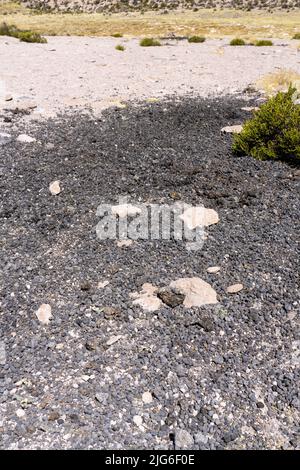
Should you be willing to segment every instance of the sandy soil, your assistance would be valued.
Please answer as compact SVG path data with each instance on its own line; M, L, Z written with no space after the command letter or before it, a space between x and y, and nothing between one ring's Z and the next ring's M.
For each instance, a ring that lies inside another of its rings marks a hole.
M259 77L269 72L284 68L300 71L300 54L296 48L295 41L275 41L274 47L230 47L227 40L209 40L204 44L189 44L185 41L166 41L163 47L149 48L142 48L135 39L96 38L86 37L48 37L48 44L26 44L12 38L0 37L0 56L1 60L0 81L0 95L12 94L14 100L5 104L13 107L17 101L33 100L37 105L36 113L48 114L71 107L90 107L96 111L127 100L157 98L176 93L178 97L188 93L205 96L212 94L217 95L240 92ZM116 51L115 47L119 42L127 48L124 52Z

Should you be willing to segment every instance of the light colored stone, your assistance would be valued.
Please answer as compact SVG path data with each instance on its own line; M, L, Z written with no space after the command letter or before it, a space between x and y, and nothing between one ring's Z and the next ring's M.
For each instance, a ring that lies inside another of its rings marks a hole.
M38 319L41 323L46 325L49 324L50 320L50 319L52 316L51 310L51 306L48 304L42 304L36 312L36 315Z
M98 288L101 289L105 287L109 284L109 281L105 280L107 281L102 281L101 283L101 280L98 284Z
M146 404L150 404L153 400L152 394L151 393L147 391L142 394L142 401Z
M127 247L133 244L133 240L129 239L125 240L119 240L117 241L117 245L119 248L126 247Z
M136 414L133 418L133 422L138 426L141 426L143 422L143 420L141 416L137 415Z
M259 109L259 107L255 107L251 106L252 107L242 107L241 109L248 112L258 111Z
M8 102L6 101L10 101L13 100L13 96L11 94L7 94L6 96L5 94L4 101Z
M152 312L157 310L161 307L162 303L161 301L156 295L157 288L151 284L150 283L146 283L142 285L142 289L140 293L135 292L129 295L134 299L133 304L141 306L144 310L148 312Z
M141 209L131 204L120 204L111 207L112 213L113 215L117 215L121 218L124 218L128 216L134 216L140 213L141 213Z
M12 138L13 137L9 134L4 132L0 132L0 145L7 144Z
M234 294L240 292L242 289L243 291L243 284L237 283L238 284L231 285L228 287L227 288L227 293Z
M21 409L17 409L16 414L19 418L21 418L25 417L25 412L24 410L20 408Z
M214 274L220 271L221 268L218 266L215 266L207 268L207 272L211 274Z
M122 335L115 335L111 337L110 337L108 341L105 343L109 346L113 345L115 343L121 339L122 337Z
M36 141L36 139L32 137L25 134L21 134L17 137L17 141L19 142L26 143L32 143Z
M221 129L221 132L226 133L240 133L242 131L243 127L242 125L234 125L232 126L226 126Z
M49 186L49 190L52 195L57 195L61 192L60 183L59 181L54 181L52 182L51 182Z
M219 218L218 214L215 210L211 209L207 209L203 207L189 207L188 209L184 210L183 214L178 217L182 220L189 230L193 230L197 227L206 227L219 222Z
M214 304L218 303L216 291L207 283L201 279L196 277L191 278L181 278L177 280L170 283L170 287L176 288L180 292L184 294L185 298L183 304L186 308L197 307L209 304Z
M187 431L182 429L178 429L175 433L175 445L177 449L183 449L190 450L194 444L194 440L192 435L188 432Z

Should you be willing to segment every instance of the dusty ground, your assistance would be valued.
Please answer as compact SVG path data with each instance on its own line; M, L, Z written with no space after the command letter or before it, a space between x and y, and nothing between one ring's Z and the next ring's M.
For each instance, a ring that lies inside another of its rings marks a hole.
M26 44L12 38L0 37L0 47L1 63L0 78L2 86L2 94L12 94L14 100L5 104L14 107L18 99L22 102L34 101L37 106L36 114L47 114L59 109L63 110L67 107L91 108L96 111L113 104L134 99L162 98L163 96L175 94L179 97L188 94L206 96L210 94L221 95L240 92L262 75L283 68L300 72L300 53L295 46L295 41L275 40L275 46L258 48L253 46L233 47L228 45L228 40L208 40L203 44L189 44L185 41L165 41L163 47L149 48L142 48L136 39L131 40L108 38L50 37L47 44ZM115 45L121 43L127 48L124 52L115 51Z

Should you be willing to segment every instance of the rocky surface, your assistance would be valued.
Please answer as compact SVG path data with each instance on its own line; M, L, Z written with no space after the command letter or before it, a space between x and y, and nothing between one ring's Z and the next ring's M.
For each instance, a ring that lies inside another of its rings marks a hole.
M199 8L232 8L249 10L254 9L265 9L269 10L276 9L284 9L288 10L300 7L300 0L20 0L28 7L47 11L51 10L58 11L109 12L134 11L160 10L165 13L171 10L182 9L191 9L196 10Z
M124 109L111 108L98 116L83 114L64 114L44 122L26 122L21 114L12 114L6 131L11 137L0 140L0 219L1 267L0 290L0 447L12 449L98 448L155 449L298 449L299 399L299 170L282 163L256 161L249 157L237 158L230 153L232 135L221 133L222 127L243 122L250 114L241 107L256 106L256 101L225 97L217 99L171 99L156 103L137 103ZM98 205L105 202L117 205L119 194L128 194L133 206L141 202L173 204L174 198L213 209L219 214L219 222L207 228L207 237L201 250L188 252L183 241L137 240L128 247L118 247L115 240L98 241L95 231ZM168 306L157 297L156 289L166 288L179 279L201 278L216 291L218 302L200 307ZM130 294L143 290L160 302L156 311L145 311ZM54 197L49 190L49 183L59 181L63 190ZM233 294L227 292L227 287L242 283L243 289ZM17 141L20 133L36 138L33 142Z

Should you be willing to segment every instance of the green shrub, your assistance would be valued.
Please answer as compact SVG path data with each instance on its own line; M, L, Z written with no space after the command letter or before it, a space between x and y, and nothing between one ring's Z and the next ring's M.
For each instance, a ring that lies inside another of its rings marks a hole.
M296 33L293 37L293 39L300 40L300 33Z
M47 43L47 40L38 33L28 30L22 30L18 29L15 25L7 25L6 23L2 23L1 25L0 23L0 35L8 36L20 39L20 41L24 42L35 43Z
M140 46L145 47L157 46L161 46L161 43L157 40L153 38L144 38L140 40Z
M255 42L255 46L261 47L262 46L273 46L273 42L270 40L259 40Z
M201 43L205 42L205 37L201 36L195 36L197 35L193 36L192 36L188 38L188 42L191 43Z
M123 34L121 33L116 33L112 34L112 37L117 38L122 38L123 36Z
M119 51L124 51L125 49L126 48L122 45L119 44L115 46L115 49Z
M300 164L300 105L294 103L294 96L296 96L296 89L290 86L288 92L280 92L263 104L255 114L253 118L246 122L241 133L234 136L233 148L233 152L238 155L250 155L256 159L265 160L269 159L280 160L287 160L292 159Z
M235 38L231 40L230 45L233 46L242 46L246 45L246 43L243 39L239 38Z

